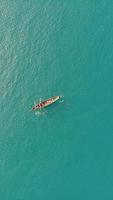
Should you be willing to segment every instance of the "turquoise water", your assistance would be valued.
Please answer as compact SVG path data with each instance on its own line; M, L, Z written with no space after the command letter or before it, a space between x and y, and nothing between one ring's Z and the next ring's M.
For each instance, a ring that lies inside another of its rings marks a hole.
M0 7L0 86L0 185L0 200L56 200L60 199L95 200L113 200L113 113L113 46L113 0L92 1L74 0L57 1L47 0L22 0L18 1L10 0L0 0ZM34 100L38 101L40 97L45 99L55 95L64 95L64 103L57 103L45 110L48 112L43 115L37 115L29 110L33 105Z

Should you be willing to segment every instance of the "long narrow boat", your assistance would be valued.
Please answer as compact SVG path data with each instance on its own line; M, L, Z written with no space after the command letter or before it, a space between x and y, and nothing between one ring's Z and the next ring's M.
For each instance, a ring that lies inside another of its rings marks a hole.
M36 104L32 109L33 110L41 109L48 106L52 104L61 98L61 96L55 96L53 97L41 102L41 103Z

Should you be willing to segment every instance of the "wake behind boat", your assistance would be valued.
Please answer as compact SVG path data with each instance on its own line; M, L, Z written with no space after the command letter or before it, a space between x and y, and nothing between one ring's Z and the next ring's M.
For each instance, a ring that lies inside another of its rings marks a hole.
M50 98L35 105L32 109L33 110L41 109L46 107L52 104L61 98L61 96L55 96L51 98Z

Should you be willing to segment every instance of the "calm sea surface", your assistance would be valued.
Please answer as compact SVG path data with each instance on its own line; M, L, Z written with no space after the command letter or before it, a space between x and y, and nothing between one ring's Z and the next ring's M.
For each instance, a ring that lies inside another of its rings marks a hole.
M86 200L113 200L113 0L103 0L99 1L95 0L60 0L62 1L54 0L0 0L0 200ZM40 98L45 99L55 95L62 95L64 98L64 102L59 102L47 108L42 115L36 113L30 112L30 108L34 105L34 101L38 102Z

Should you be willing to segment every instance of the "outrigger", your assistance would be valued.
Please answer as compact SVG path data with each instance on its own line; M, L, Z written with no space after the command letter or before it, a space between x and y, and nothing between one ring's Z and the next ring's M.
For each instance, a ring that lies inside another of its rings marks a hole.
M37 104L33 107L32 106L32 110L35 110L44 108L52 104L61 98L61 96L55 96L53 97L48 99Z

